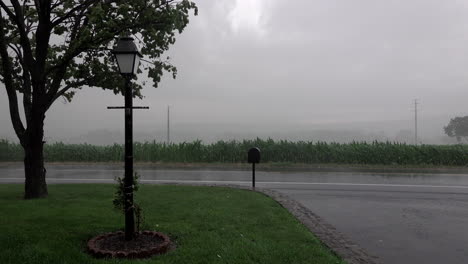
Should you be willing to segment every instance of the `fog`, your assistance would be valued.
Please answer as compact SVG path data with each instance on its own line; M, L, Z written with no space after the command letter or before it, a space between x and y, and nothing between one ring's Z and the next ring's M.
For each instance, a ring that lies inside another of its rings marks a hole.
M178 69L178 75L175 80L167 73L158 88L146 87L143 100L135 100L134 105L150 106L150 110L134 110L134 131L137 140L166 141L167 106L171 105L171 139L176 142L200 139L206 142L222 139L267 138L297 140L320 140L344 142L355 140L384 140L414 142L414 99L418 99L419 135L421 143L447 143L454 142L443 135L443 127L452 117L468 115L468 2L459 0L198 0L199 15L191 18L190 23L167 54ZM45 131L46 141L85 142L99 144L123 143L123 111L105 108L123 104L123 97L101 89L86 87L79 91L71 104L59 99L47 113ZM0 138L16 139L9 116L8 102L5 89L0 84Z

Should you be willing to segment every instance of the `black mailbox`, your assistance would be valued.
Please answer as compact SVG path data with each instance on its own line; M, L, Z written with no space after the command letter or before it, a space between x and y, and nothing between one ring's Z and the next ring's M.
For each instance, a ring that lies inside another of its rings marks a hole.
M260 149L255 147L250 149L249 148L248 155L248 163L259 163L260 161Z

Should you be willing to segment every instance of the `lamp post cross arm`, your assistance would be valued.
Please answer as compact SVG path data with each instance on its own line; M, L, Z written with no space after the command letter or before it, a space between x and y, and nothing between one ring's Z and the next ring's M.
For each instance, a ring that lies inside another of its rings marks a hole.
M108 106L107 109L149 109L149 107L147 106L136 106L132 107L118 106Z

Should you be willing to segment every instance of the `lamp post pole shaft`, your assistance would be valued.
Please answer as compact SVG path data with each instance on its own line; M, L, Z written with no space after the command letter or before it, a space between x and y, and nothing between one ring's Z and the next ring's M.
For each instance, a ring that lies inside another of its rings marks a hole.
M133 101L132 90L130 84L131 76L126 76L125 79L125 176L124 180L125 206L125 239L129 240L133 239L135 228L134 210L133 203L133 123L132 125L133 117L133 106L132 99Z

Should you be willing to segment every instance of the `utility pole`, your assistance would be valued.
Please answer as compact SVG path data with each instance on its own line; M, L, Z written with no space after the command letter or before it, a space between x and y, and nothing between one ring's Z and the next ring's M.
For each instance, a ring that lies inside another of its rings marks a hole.
M167 144L171 143L170 142L170 107L168 104L167 111Z
M415 118L414 124L415 128L415 145L418 145L418 133L417 118L417 114L418 110L417 107L418 103L417 99L414 99L414 110L415 114L414 118Z

